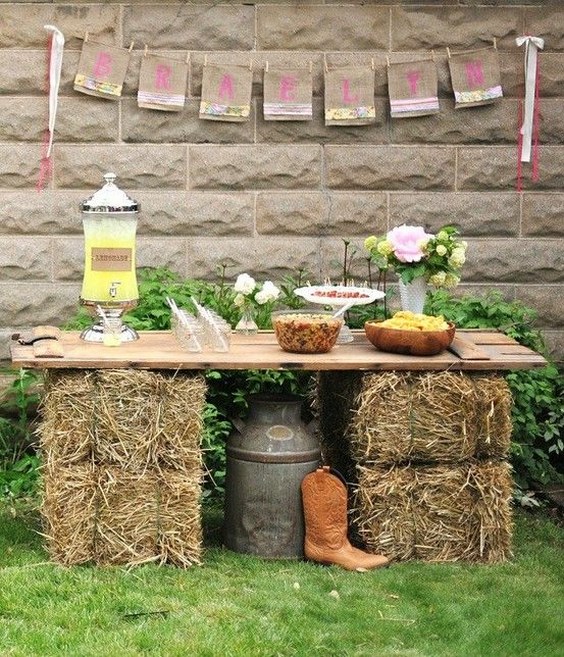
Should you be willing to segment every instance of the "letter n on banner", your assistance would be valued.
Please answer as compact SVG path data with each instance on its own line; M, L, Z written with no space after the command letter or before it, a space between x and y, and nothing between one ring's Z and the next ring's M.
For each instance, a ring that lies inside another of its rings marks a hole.
M263 112L265 120L280 121L288 121L311 120L313 115L312 104L312 75L310 69L275 69L267 68L264 72L264 80L263 93L264 97Z
M391 114L392 118L403 118L434 114L440 111L438 96L438 81L436 68L434 60L420 60L411 62L392 63L388 64L388 84Z
M86 94L115 100L121 96L123 84L129 63L130 55L130 50L84 40L83 46L74 83L75 90Z
M139 87L137 96L139 107L168 111L180 111L184 108L186 97L186 87L188 71L188 63L147 53L142 59L140 71Z
M500 73L499 58L497 48L492 48L456 53L448 52L449 58L448 60L455 100L455 108L472 107L491 103L503 96Z
M334 69L325 68L325 125L367 125L375 122L374 87L374 71L372 66L360 66L356 67L342 67Z
M241 122L249 120L252 85L252 72L249 66L236 66L205 64L203 71L201 99L199 114L199 118L224 121Z

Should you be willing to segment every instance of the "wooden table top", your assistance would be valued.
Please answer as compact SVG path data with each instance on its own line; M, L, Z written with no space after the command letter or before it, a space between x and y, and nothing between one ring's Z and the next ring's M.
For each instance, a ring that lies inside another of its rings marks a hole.
M39 369L49 368L68 369L78 368L83 369L121 368L187 370L278 369L327 370L503 370L528 369L545 366L546 362L542 356L500 332L477 330L458 330L450 349L434 356L409 356L380 352L368 342L363 331L353 331L354 342L336 346L327 354L293 354L285 352L278 346L273 332L264 331L252 336L232 335L230 350L226 352L211 352L193 353L181 349L170 331L141 331L139 340L123 344L118 347L107 347L97 343L87 343L81 340L78 332L63 332L58 342L63 348L63 357L37 357L33 345L22 345L15 341L11 343L12 366Z

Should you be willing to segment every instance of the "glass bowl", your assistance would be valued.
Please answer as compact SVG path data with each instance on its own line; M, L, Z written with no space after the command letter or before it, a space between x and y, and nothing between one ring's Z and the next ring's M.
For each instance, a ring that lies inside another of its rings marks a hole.
M276 311L271 316L272 325L279 345L284 351L295 353L328 353L336 343L343 321L342 317L334 318L331 313L313 309L292 309Z

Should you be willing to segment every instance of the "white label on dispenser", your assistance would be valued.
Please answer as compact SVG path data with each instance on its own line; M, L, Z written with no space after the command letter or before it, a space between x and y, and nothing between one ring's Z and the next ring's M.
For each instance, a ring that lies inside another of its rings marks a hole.
M132 248L106 248L93 247L91 250L91 267L92 271L130 271L132 266Z

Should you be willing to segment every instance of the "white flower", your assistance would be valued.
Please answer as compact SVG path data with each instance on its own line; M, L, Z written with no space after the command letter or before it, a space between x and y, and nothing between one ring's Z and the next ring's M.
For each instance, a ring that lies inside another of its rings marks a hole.
M248 295L252 293L256 286L256 282L254 278L245 273L238 276L234 286L234 291L244 295Z
M255 295L255 299L257 303L261 305L274 300L278 298L280 291L272 282L267 280L265 281L261 290Z
M437 244L436 251L437 255L442 256L446 255L447 251L447 249L444 245L440 244L438 246Z

